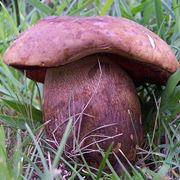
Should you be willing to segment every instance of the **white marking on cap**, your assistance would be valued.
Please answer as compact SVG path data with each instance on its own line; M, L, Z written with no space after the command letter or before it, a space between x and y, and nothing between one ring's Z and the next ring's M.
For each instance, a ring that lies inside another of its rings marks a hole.
M154 41L152 37L148 34L147 33L148 38L153 49L155 49L156 46Z

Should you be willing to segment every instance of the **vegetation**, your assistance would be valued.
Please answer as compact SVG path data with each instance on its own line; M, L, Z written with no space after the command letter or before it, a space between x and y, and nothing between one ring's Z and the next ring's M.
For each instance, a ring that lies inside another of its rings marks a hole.
M49 15L93 16L98 15L103 15L122 16L133 20L145 26L153 31L163 38L172 48L178 60L180 57L180 14L179 9L180 5L178 0L93 0L53 0L49 1L29 0L10 0L0 2L0 101L0 120L2 124L0 127L0 179L31 179L35 178L46 179L101 179L158 179L164 179L168 177L174 179L180 177L180 82L180 69L168 79L167 86L159 86L147 84L147 83L137 88L143 112L143 118L145 130L145 143L143 149L139 148L138 161L134 166L130 165L133 173L128 172L118 159L117 160L124 170L123 176L119 176L108 161L108 157L111 146L106 152L102 152L103 160L98 170L88 165L84 158L82 162L68 161L62 157L63 149L72 125L71 118L68 124L66 130L57 150L53 149L45 137L43 130L41 107L42 101L42 84L38 84L28 79L21 73L12 68L6 66L2 61L3 54L11 41L21 32L29 27L42 17ZM109 174L104 171L105 162L110 170Z

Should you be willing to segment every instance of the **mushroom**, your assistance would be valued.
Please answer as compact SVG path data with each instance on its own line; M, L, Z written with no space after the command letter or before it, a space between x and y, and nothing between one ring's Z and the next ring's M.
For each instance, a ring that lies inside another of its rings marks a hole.
M154 33L142 26L130 20L119 17L101 16L103 17L59 17L51 16L43 19L23 33L14 41L4 54L4 62L22 71L26 70L26 75L33 80L44 83L43 108L44 122L49 122L46 126L46 133L47 137L55 142L59 142L66 127L67 122L70 117L73 119L73 131L70 135L65 148L66 154L71 157L78 155L79 148L90 164L99 165L101 159L101 155L98 149L106 150L113 141L114 143L112 151L123 161L123 156L126 156L132 163L135 159L136 155L136 145L140 146L143 141L143 127L141 117L141 110L135 87L135 84L141 84L145 82L161 84L165 83L168 77L177 70L179 64L169 46ZM115 164L115 157L111 154L110 159L112 164ZM79 144L78 149L76 142Z

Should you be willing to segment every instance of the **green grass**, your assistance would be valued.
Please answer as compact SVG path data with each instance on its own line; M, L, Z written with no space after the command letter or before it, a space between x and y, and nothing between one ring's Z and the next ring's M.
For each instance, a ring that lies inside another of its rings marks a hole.
M92 179L135 179L139 180L148 178L157 180L163 177L170 177L173 179L180 177L180 84L180 69L168 79L167 85L162 87L150 84L145 84L138 88L138 93L142 106L145 131L145 144L143 148L139 150L138 157L138 161L135 166L130 165L133 173L129 173L116 156L117 160L124 170L124 174L120 177L113 168L108 158L111 147L106 152L102 152L103 159L99 169L91 168L82 156L83 162L76 162L72 160L64 159L62 155L69 132L72 126L71 118L57 151L44 138L41 107L42 103L42 94L43 86L30 80L14 69L8 67L2 63L2 57L5 50L13 39L20 33L35 23L39 19L48 15L94 16L97 15L108 15L125 17L133 20L145 26L153 31L163 38L172 48L177 58L180 59L180 5L177 0L113 0L65 0L61 1L53 0L53 6L50 6L38 0L9 0L7 5L0 3L0 104L0 120L4 123L0 127L0 179L31 179L34 177L38 177L42 179L62 179L62 176L67 176L71 179L89 177ZM109 167L110 173L104 172L105 163ZM77 146L78 149L81 154L81 149Z

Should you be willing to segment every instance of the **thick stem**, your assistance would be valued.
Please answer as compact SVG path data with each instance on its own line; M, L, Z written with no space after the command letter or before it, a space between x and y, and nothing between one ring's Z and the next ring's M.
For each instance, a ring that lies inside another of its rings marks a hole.
M98 150L96 140L102 149L106 150L113 141L114 143L113 150L121 159L121 154L119 150L120 148L129 160L134 160L136 151L135 146L141 143L143 136L141 120L141 112L139 102L133 82L129 77L126 72L123 71L118 64L111 60L111 55L93 55L77 62L65 65L61 67L54 68L47 70L44 89L44 102L43 106L44 112L44 121L50 121L46 129L48 138L55 138L59 142L63 134L69 117L73 117L74 123L73 133L71 134L67 143L69 148L66 149L69 156L73 156L79 153L76 142L78 143L82 152L92 152L86 155L86 158L91 162L95 161L99 163L101 159L100 153L91 153L95 150Z

